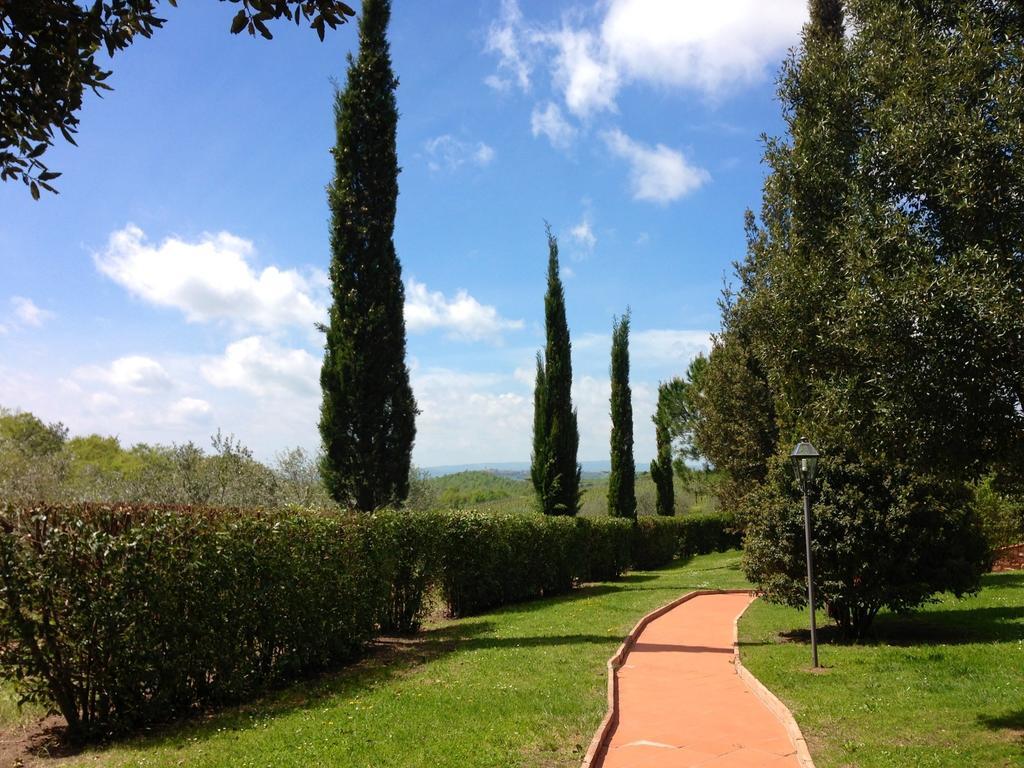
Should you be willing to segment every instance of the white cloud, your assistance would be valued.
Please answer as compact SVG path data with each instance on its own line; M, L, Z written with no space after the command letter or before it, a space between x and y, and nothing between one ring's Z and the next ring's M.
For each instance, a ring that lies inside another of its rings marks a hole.
M628 161L630 168L630 184L634 199L666 204L698 189L711 178L706 170L689 164L681 152L660 144L651 147L634 140L618 129L603 133L606 145L613 154Z
M165 368L157 361L145 356L133 355L116 359L108 366L88 366L77 369L74 374L77 379L89 381L98 381L111 385L120 390L141 393L152 393L173 389L174 383Z
M38 307L31 299L19 296L15 296L10 299L13 310L13 315L17 323L24 325L35 327L40 327L47 321L55 317L55 313Z
M206 401L198 398L186 397L178 400L171 404L167 412L167 421L173 424L209 423L213 415L213 407Z
M488 53L494 53L499 57L498 72L485 78L485 83L496 90L505 91L515 85L525 92L530 86L531 67L524 49L522 28L523 20L521 11L516 0L502 0L500 19L490 24L485 49Z
M549 36L557 50L554 68L554 81L563 93L566 104L571 112L582 117L586 117L597 112L616 110L615 98L620 86L620 78L617 65L604 54L600 39L592 32L565 27Z
M629 347L631 361L633 365L675 371L669 375L682 375L692 359L699 354L709 354L711 347L711 332L706 330L687 330L665 329L635 330L631 329ZM586 333L573 340L573 351L581 353L581 364L591 369L596 365L607 366L611 341L610 334Z
M261 336L252 336L229 344L223 356L202 364L200 369L204 378L216 387L239 389L257 395L277 395L311 397L319 391L319 378L321 362L303 349L291 349L283 347L272 340Z
M482 304L464 290L459 290L454 298L448 300L441 291L430 291L425 284L409 279L406 288L405 319L407 329L411 332L421 332L436 329L446 329L452 337L468 340L499 340L504 331L521 329L524 325L522 320L511 320L501 317L495 307Z
M597 240L592 228L591 218L589 213L585 213L581 221L576 225L570 229L570 235L574 241L588 250L592 250L596 246Z
M529 459L533 409L531 384L529 390L515 377L434 368L412 372L411 382L420 413L417 418L416 461L427 466L481 462L525 461Z
M524 91L529 90L534 63L544 60L551 62L552 78L571 112L583 117L615 109L619 90L633 82L697 91L716 101L735 88L765 79L768 68L781 60L787 48L796 42L807 15L805 0L718 0L710 3L693 0L603 0L597 14L576 13L573 18L565 17L557 29L544 29L525 20L515 0L504 0L500 17L491 26L485 50L498 56L498 71L486 81L496 89L507 90L515 84Z
M660 365L671 366L678 371L675 375L682 375L692 359L700 354L709 354L711 347L711 332L703 330L683 330L654 329L650 330L630 332L630 349L631 359L642 365Z
M695 89L715 98L725 89L759 81L765 77L767 67L780 60L788 47L796 42L807 15L806 0L717 0L713 2L682 2L670 0L610 0L599 32L607 55L629 78L666 86Z
M552 146L559 149L564 149L570 146L577 133L576 129L565 119L560 108L555 103L548 101L542 110L540 105L535 105L531 115L531 130L534 137L543 135L547 137Z
M457 170L464 165L469 164L479 167L485 167L493 161L496 154L494 149L483 142L464 142L448 134L444 134L426 141L424 147L428 156L427 161L429 169L436 172L442 170L453 171Z
M251 242L226 232L202 235L195 243L171 237L156 245L148 243L144 232L133 224L111 234L105 251L94 255L94 262L99 270L136 296L158 306L175 308L183 312L189 322L229 321L239 326L254 326L269 329L292 325L310 325L322 319L326 310L314 298L310 280L293 270L284 270L271 266L257 272L251 264L255 249Z

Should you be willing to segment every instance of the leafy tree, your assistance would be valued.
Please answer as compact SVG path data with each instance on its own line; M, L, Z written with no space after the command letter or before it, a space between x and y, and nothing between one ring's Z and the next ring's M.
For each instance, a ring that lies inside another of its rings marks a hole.
M42 159L59 132L73 145L84 91L89 89L98 94L111 88L106 81L112 72L98 64L95 57L102 52L111 57L130 46L137 36L148 38L166 21L156 15L161 0L101 0L83 5L75 0L33 0L0 3L0 180L22 180L37 200L41 189L56 192L50 183L61 174L50 170ZM240 6L230 26L231 32L272 37L266 22L283 18L299 23L306 18L322 40L327 26L334 28L355 14L351 7L339 0L226 0ZM167 0L174 7L178 0Z
M390 0L368 0L363 4L358 59L349 58L347 86L336 94L335 176L329 188L332 298L321 377L322 399L320 429L324 450L321 472L331 496L342 504L365 512L404 501L408 494L416 409L405 358L404 290L393 238L398 190L396 142L397 112L394 93L398 82L393 74L386 32L390 15Z
M656 440L657 456L650 464L650 473L656 488L656 510L658 515L669 516L675 515L675 500L674 491L672 445L669 418L667 414L670 383L660 383L658 391L658 400L656 413L651 417L656 429Z
M767 142L765 184L760 223L748 217L748 258L738 267L739 289L723 303L723 329L709 362L698 442L713 461L735 457L727 469L747 520L745 572L773 598L801 605L803 585L799 498L784 458L798 435L807 433L827 457L822 464L813 541L821 595L830 615L852 636L862 636L880 608L911 609L936 592L973 590L987 559L973 507L971 485L989 471L1021 475L1024 428L1024 309L1018 297L1024 292L1024 158L1016 149L1024 138L1024 97L1016 72L1024 29L1024 10L1015 4L968 0L850 0L846 5L852 34L843 36L844 23L824 25L814 16L801 45L784 67L779 89L790 137Z
M11 447L30 457L44 456L56 453L62 449L68 437L68 429L61 423L52 423L48 425L31 413L22 411L12 411L0 406L0 439L7 441Z
M626 314L613 323L610 372L611 384L610 409L611 417L610 456L611 467L607 493L609 514L613 516L636 519L635 465L633 453L633 418L629 377L629 346L630 313L628 308Z
M571 395L572 372L571 361L571 345L566 317L564 292L559 273L558 242L548 227L547 234L549 250L547 289L545 297L545 314L546 344L543 361L538 352L536 387L534 397L535 412L531 475L541 512L553 515L575 515L579 508L581 468L577 461L579 436L576 411L572 408Z

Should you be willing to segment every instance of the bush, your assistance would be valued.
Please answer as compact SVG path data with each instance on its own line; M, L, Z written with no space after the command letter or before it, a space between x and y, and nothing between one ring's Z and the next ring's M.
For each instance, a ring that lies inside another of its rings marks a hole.
M685 557L714 552L722 552L740 547L742 543L742 535L733 516L724 512L692 515L676 519L680 522L678 554Z
M507 603L568 592L585 566L585 536L573 517L532 514L503 514L449 511L437 513L440 547L439 562L441 589L450 616L464 616Z
M379 561L365 524L350 517L297 512L247 513L112 506L17 507L0 507L0 672L17 679L25 699L55 704L67 721L72 739L118 732L187 712L206 704L239 700L265 688L354 657L372 637L388 597L389 563Z
M463 616L508 603L569 592L581 580L613 580L631 566L650 568L668 563L677 552L709 551L730 541L725 517L644 518L640 521L514 513L380 511L372 515L286 510L272 512L121 505L8 506L0 506L0 675L16 679L24 699L56 707L66 719L73 740L108 735L222 703L242 700L268 688L356 657L378 631L408 633L419 627L431 589L439 588L451 616Z
M576 523L582 529L585 558L579 575L581 581L608 581L616 579L626 571L632 563L631 547L633 522L626 519L610 517L576 517Z
M1004 547L1024 542L1024 501L1002 492L994 486L993 478L987 478L975 488L974 505L979 517L984 535L992 548Z
M817 592L829 615L849 638L862 638L881 608L905 612L929 600L935 593L948 591L958 595L976 590L990 558L973 506L969 488L962 483L916 474L896 466L845 461L836 456L820 469L819 498L814 501L812 542ZM772 601L800 607L806 604L806 569L802 504L783 456L773 463L771 482L749 496L743 565L746 575Z
M389 599L384 606L379 621L381 631L387 633L410 634L418 630L427 607L426 598L435 579L438 566L440 534L438 515L419 512L379 511L372 516L373 523L369 528L378 560L383 563L391 575Z
M648 570L661 567L670 563L678 555L682 518L645 516L638 519L633 529L632 548L632 559L633 567L642 570Z

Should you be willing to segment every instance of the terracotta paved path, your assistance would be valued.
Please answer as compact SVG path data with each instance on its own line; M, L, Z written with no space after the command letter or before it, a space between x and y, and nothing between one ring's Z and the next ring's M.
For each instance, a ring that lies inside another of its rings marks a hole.
M795 750L783 726L739 678L732 663L734 620L754 598L745 594L699 595L656 619L643 630L618 672L620 716L605 756L597 765L606 768L798 768Z

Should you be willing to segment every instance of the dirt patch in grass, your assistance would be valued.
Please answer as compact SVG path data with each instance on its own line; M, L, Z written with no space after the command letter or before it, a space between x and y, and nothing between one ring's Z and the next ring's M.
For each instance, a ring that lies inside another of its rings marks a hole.
M995 560L992 571L999 572L1024 569L1024 543L1014 545L997 549L995 553Z

